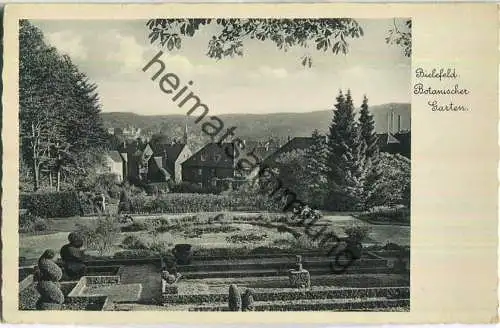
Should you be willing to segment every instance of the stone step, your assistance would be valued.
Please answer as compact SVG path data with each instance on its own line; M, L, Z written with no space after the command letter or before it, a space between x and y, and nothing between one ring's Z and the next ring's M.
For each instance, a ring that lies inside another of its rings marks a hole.
M230 271L267 268L265 269L276 269L281 271L285 271L296 268L295 259L285 258L277 258L271 259L266 259L227 260L205 261L194 262L189 265L178 265L177 267L178 271L183 272L212 271ZM315 268L329 268L332 261L336 261L334 258L322 257L312 257L310 258L303 259L302 263L304 268L308 270ZM383 259L362 259L353 261L352 267L366 268L375 267L383 267L387 265L388 261Z
M194 279L217 278L256 277L279 276L287 276L287 270L274 269L270 268L260 269L236 270L218 271L204 271L184 272L179 267L178 271L182 273L184 279ZM341 274L350 273L395 273L394 269L386 266L382 267L357 267L353 266L348 268ZM312 268L308 269L311 275L328 274L334 275L328 266L318 268Z
M376 308L379 311L389 311L393 308L397 308L402 310L409 311L410 299L397 299L373 298L371 299L341 299L339 300L333 299L299 300L291 301L266 301L262 302L258 301L254 302L254 310L257 311L369 311ZM218 303L205 305L184 305L167 307L167 311L199 311L210 312L229 311L228 304L222 302Z
M293 288L263 288L253 289L254 301L285 301L327 299L355 299L380 298L382 297L390 299L399 298L397 299L409 298L410 294L410 288L405 286L401 287L352 288L340 288L324 286L314 286L307 290L301 290ZM223 302L228 302L228 292L227 287L218 289L218 293L183 294L167 294L163 296L163 301L165 305L178 304L197 304ZM241 295L246 289L240 288Z
M352 274L347 273L340 275L328 274L311 276L311 286L335 286L347 288L391 287L402 286L409 286L410 282L407 276L399 274L374 274L370 273L364 274ZM253 288L280 288L289 287L289 278L285 275L280 276L256 277L220 278L191 279L187 281L191 284L202 284L210 286L227 286L231 284L235 284L240 287Z

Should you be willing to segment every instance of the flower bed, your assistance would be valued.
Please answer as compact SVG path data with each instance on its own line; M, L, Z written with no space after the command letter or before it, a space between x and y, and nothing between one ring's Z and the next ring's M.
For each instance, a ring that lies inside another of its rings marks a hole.
M83 276L78 282L71 292L67 295L70 297L77 297L81 296L82 291L84 291L87 286L92 285L101 285L120 284L120 276Z

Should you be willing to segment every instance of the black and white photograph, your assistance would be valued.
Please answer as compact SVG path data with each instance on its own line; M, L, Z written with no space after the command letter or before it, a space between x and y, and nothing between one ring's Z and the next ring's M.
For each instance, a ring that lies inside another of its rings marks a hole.
M325 311L410 312L411 163L412 17L362 19L341 17L309 18L156 18L146 19L19 19L19 218L19 305L19 311L161 311L242 312Z

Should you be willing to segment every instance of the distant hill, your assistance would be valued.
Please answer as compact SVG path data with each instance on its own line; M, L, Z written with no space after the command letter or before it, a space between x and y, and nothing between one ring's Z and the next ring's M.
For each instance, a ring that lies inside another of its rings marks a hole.
M282 113L260 114L233 114L219 115L220 119L224 122L225 128L233 126L237 127L234 133L237 136L254 140L266 139L271 137L283 140L290 136L309 136L315 128L326 133L332 118L332 110L323 110L304 113ZM123 128L129 126L134 126L153 133L162 131L173 137L182 137L185 121L185 115L158 115L150 116L119 112L111 112L107 113L101 113L106 127L115 127ZM401 118L401 130L410 130L411 124L411 105L406 103L390 103L382 105L371 106L370 110L375 119L375 128L378 133L386 132L388 123L388 113L394 112L394 129L397 129L398 114ZM201 123L197 125L191 117L188 122L188 128L190 136L202 136Z

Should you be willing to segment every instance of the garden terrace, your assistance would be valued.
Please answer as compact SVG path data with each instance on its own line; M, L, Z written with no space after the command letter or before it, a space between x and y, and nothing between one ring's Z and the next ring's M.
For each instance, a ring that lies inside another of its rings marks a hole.
M409 250L405 245L409 244L409 227L374 226L364 242L365 250L361 259L357 260L342 274L332 274L330 266L333 259L327 256L329 248L322 248L293 236L301 227L292 226L285 230L279 228L287 218L281 213L226 213L205 213L134 217L126 222L120 221L109 250L102 252L86 247L88 275L77 281L65 281L61 283L66 300L64 309L112 310L130 311L149 310L227 311L228 286L235 283L242 292L247 288L254 290L255 310L291 311L346 310L404 311L409 310ZM25 248L19 249L23 266L19 272L21 309L35 308L29 297L38 297L33 285L31 265L35 265L44 248L58 249L67 242L68 233L78 228L77 224L91 226L100 219L94 218L51 219L48 224L49 230L42 233L20 233ZM177 269L183 276L172 287L161 278L163 269L171 264L174 244L192 244L192 256L186 265L177 264ZM296 267L296 255L301 255L303 267L310 273L311 289L290 288L288 271ZM326 215L317 226L328 224L341 236L344 227L359 221L351 216L330 216ZM398 262L402 255L404 262Z
M409 307L409 279L407 275L396 272L394 268L387 265L388 261L384 259L363 258L356 267L345 273L336 275L326 271L320 272L308 266L328 266L327 258L317 257L304 257L303 263L305 268L310 270L312 287L307 290L290 288L286 270L295 262L292 256L272 256L250 259L246 257L236 260L210 260L206 257L194 259L190 265L178 265L178 269L184 276L177 284L177 294L162 293L161 262L159 258L141 259L123 259L111 261L92 261L88 271L94 274L82 278L78 281L60 283L66 298L64 309L109 310L131 310L150 309L170 311L227 311L228 286L236 283L240 289L250 288L254 291L255 311L313 311L330 310L357 311L369 309L376 311L399 310L406 311ZM33 309L38 295L31 282L21 290L21 309ZM388 273L378 273L379 268ZM268 271L262 268L275 268ZM109 275L100 277L99 273ZM369 273L363 272L363 266Z

